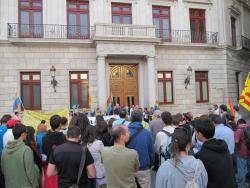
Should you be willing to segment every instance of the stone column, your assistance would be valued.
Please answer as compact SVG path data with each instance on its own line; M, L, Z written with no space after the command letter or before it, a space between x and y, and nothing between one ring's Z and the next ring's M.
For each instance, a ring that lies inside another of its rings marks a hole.
M106 67L105 60L105 56L98 56L97 59L97 97L98 107L102 110L104 110L106 108L107 92L106 74Z
M148 80L148 103L149 107L154 107L156 100L156 83L155 66L155 57L152 57L148 56L147 59L147 64Z

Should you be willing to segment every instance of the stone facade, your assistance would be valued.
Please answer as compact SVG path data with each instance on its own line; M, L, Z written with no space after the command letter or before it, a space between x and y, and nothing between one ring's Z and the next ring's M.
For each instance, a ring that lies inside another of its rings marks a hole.
M89 94L91 98L91 108L101 107L105 108L106 100L109 95L109 63L127 63L138 64L139 78L139 105L147 107L154 105L157 94L157 71L173 71L173 82L174 104L160 105L161 109L168 110L174 113L191 111L195 114L201 114L207 112L208 108L215 104L227 103L229 97L236 105L238 94L243 87L245 78L250 70L250 49L243 51L240 41L240 35L250 38L250 26L247 22L250 18L250 6L249 1L237 0L168 0L89 0L90 18L90 25L96 28L95 32L91 33L91 38L86 40L29 38L13 38L7 35L8 23L18 23L18 0L0 0L0 64L1 68L0 75L0 115L11 112L14 98L20 95L20 72L41 71L41 104L43 112L69 107L70 101L69 71L88 71L89 77ZM163 42L155 37L154 28L152 21L152 5L169 6L171 11L171 30L190 30L189 13L189 8L206 9L206 31L218 32L218 44L200 44L184 42ZM111 2L128 3L132 4L132 26L119 26L123 28L139 28L143 31L154 31L149 34L141 32L141 36L111 36L103 32L103 27L112 28L111 19ZM58 24L67 25L66 0L43 0L43 24ZM195 71L208 71L209 83L209 103L196 103L195 86ZM237 23L237 46L232 48L232 39L230 21L230 16L235 16ZM53 64L56 68L57 92L52 89L51 82L50 69ZM184 81L187 75L187 66L191 66L193 70L190 85L185 89ZM236 71L238 74L239 83L236 82Z

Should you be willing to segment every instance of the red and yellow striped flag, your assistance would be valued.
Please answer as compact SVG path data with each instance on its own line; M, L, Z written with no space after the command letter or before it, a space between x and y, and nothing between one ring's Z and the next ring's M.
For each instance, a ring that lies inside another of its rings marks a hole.
M245 108L246 110L250 111L250 72L249 72L246 80L244 88L240 97L239 104Z

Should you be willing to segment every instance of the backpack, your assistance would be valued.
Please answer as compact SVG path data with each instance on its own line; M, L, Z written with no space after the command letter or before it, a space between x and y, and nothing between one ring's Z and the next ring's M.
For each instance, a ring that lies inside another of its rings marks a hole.
M170 163L178 170L185 180L186 182L185 188L199 188L199 187L196 181L195 180L196 175L198 167L198 162L197 160L196 165L194 175L192 180L191 181L186 179L184 173L176 166L171 162Z
M244 128L244 134L246 141L245 143L248 150L250 150L250 126L248 126Z
M161 146L160 151L160 156L164 158L165 162L167 159L170 159L172 155L172 144L173 146L172 141L172 134L164 130L160 131L164 133L168 136L167 145L166 143L166 148L162 148Z

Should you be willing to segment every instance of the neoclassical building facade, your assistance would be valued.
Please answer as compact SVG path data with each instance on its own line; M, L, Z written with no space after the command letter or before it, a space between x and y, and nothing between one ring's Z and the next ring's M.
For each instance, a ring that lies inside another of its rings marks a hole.
M195 114L201 114L207 112L208 108L214 104L226 103L230 97L236 105L248 71L250 71L250 0L244 0L7 0L0 0L0 114L12 112L12 103L16 96L20 96L26 109L50 111L77 105L81 108L93 109L98 107L105 110L108 97L112 96L115 102L123 106L139 105L143 107L150 107L159 102L161 109L168 110L174 113L180 112L191 111Z

